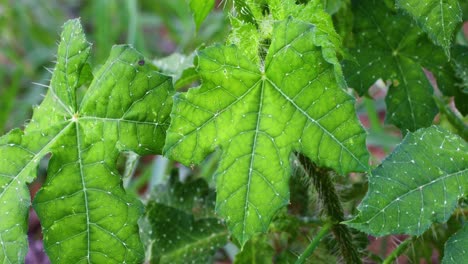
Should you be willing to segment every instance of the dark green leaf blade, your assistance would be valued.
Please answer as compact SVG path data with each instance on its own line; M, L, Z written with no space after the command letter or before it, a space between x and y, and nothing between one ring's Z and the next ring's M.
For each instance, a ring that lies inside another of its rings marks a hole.
M449 238L445 245L444 256L442 260L442 264L462 264L468 260L468 253L467 249L468 241L468 226L466 223L462 229L457 232Z
M417 0L396 0L396 6L402 9L415 19L422 28L430 37L433 42L438 45L443 47L447 56L450 56L450 50L455 29L462 20L462 12L458 0L427 0L423 1Z
M357 61L344 61L344 72L351 87L355 89L361 94L367 93L368 88L380 78L391 83L386 100L387 110L386 122L396 125L404 132L417 130L418 128L430 126L437 112L437 108L432 98L433 89L422 68L427 67L433 70L433 65L446 65L447 60L441 49L429 43L417 26L413 25L410 19L402 15L397 14L379 1L373 0L354 1L353 8L356 17L353 31L356 39L356 45L351 47L350 51ZM453 80L452 73L443 71L438 77L442 80L445 76L447 80L439 85L441 89L454 83L447 83ZM433 73L439 75L439 69Z
M228 235L226 228L215 218L207 218L195 220L193 216L177 209L161 204L152 202L147 206L148 217L153 229L152 234L154 241L151 249L152 253L152 258L151 263L206 263L214 253L216 249L226 244Z
M166 155L188 165L199 163L218 146L224 151L217 172L217 212L227 219L229 228L242 245L255 233L265 231L272 217L278 209L287 204L289 198L288 183L290 171L289 156L292 151L300 151L322 166L330 167L341 173L366 170L368 156L365 144L365 134L356 117L353 98L344 92L337 77L341 67L332 61L330 49L320 49L324 39L317 37L314 25L289 18L274 25L272 40L264 66L251 61L237 46L214 46L200 52L198 59L200 75L203 81L202 87L191 89L188 93L176 95L165 151Z
M455 70L456 75L459 79L458 83L454 86L455 90L453 94L456 107L463 115L468 115L468 47L460 45L453 46L452 52L453 56L452 60L452 64Z
M180 182L177 175L172 175L167 185L157 185L151 192L151 201L147 206L146 220L151 226L148 232L150 241L147 245L151 251L150 263L187 263L191 262L200 263L207 263L213 255L215 250L227 243L228 233L225 227L214 215L214 191L209 188L207 183L202 179L187 179L184 183Z
M345 223L350 226L370 234L378 236L390 234L402 234L419 235L429 228L432 223L441 223L447 221L457 205L458 200L466 195L468 184L468 146L466 142L457 136L436 126L432 126L408 134L403 141L387 159L376 169L372 173L369 178L369 190L366 196L358 208L360 213L353 219Z

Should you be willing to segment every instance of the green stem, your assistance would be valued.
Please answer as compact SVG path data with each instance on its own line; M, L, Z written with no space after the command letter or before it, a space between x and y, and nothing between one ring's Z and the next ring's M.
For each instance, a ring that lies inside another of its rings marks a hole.
M344 220L344 211L337 193L336 192L334 185L330 177L330 171L331 170L317 167L312 161L302 154L298 154L297 157L305 173L310 177L311 177L315 188L317 190L319 199L322 203L327 214L335 224L332 227L332 231L338 244L345 263L356 264L362 262L358 252L354 245L350 229L345 225L340 223Z
M314 238L305 250L299 257L297 261L294 263L299 264L300 264L304 263L307 258L313 253L315 249L318 245L323 237L328 234L333 225L331 222L327 222L322 228L319 232Z
M128 20L129 18L128 24L128 28L127 43L134 45L136 44L136 39L137 27L138 21L137 23L138 15L138 11L137 4L136 0L129 0L128 2L127 0L128 16Z
M367 97L364 97L363 100L364 105L366 109L369 120L371 130L375 132L382 132L383 130L380 124L380 123L377 110L375 106L375 102L371 99Z
M466 141L468 141L468 126L448 107L442 99L434 95L434 99L441 113L445 114L447 118L447 119L453 126L457 131L460 136Z
M394 250L392 252L382 263L383 264L390 264L394 262L400 255L404 253L413 240L413 238L408 238L410 239L407 239L398 245L398 247Z

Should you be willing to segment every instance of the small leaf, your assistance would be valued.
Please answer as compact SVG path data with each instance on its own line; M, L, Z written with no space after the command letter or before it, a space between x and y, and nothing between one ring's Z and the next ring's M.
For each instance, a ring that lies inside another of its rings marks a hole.
M205 19L213 8L216 1L212 0L190 0L190 7L193 13L194 18L197 30L198 30Z
M465 197L468 184L468 146L466 142L457 136L435 126L428 128L421 129L413 133L409 133L395 150L369 177L369 190L366 196L358 208L360 212L354 219L346 222L349 226L376 236L391 234L401 234L420 235L429 228L432 223L441 223L447 221L457 205L458 199Z
M465 224L462 229L457 232L449 238L445 245L444 256L442 260L442 264L461 264L465 263L468 258L468 253L467 249L468 241L468 224Z
M319 165L332 168L342 174L352 171L363 171L367 169L368 155L365 145L365 133L356 116L353 98L342 89L339 64L327 39L320 35L312 24L290 18L275 24L270 47L264 63L258 64L252 61L236 46L214 46L201 51L198 56L198 70L202 79L202 86L176 96L165 148L166 155L187 165L199 163L219 146L222 150L221 161L217 170L217 212L227 219L229 228L242 245L255 233L265 231L277 210L287 204L289 199L288 181L291 171L289 161L290 154L295 151L302 152Z
M402 9L415 19L422 28L429 36L434 43L443 47L446 54L450 58L450 50L455 29L462 20L462 12L458 2L458 0L426 0L422 1L418 0L396 0L396 6Z

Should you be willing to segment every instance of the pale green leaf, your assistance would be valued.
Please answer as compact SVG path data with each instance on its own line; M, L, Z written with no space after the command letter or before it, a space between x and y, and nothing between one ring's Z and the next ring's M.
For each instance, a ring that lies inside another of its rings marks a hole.
M235 46L214 46L201 51L198 56L198 70L202 79L201 87L190 89L188 93L176 95L172 114L172 120L165 146L166 155L187 165L198 164L218 147L222 150L221 160L217 171L217 212L227 220L229 228L242 245L255 233L266 231L273 215L289 201L288 181L291 171L289 156L294 151L302 152L319 165L332 168L342 174L354 171L363 171L367 169L368 155L365 145L365 133L356 116L353 98L343 90L335 74L341 70L337 60L333 61L329 47L325 48L320 47L325 41L317 38L316 29L312 24L290 18L275 24L270 47L264 62L259 65L249 60L244 53Z
M42 188L35 197L34 206L43 227L45 249L52 263L135 263L142 259L143 253L136 223L141 213L141 205L137 199L125 193L116 168L116 161L120 151L133 151L139 154L159 153L163 144L171 107L171 78L159 74L133 49L128 46L115 46L107 62L100 68L83 98L76 95L77 87L93 77L86 63L90 46L86 41L79 20L71 20L65 24L57 55L57 62L48 92L42 104L36 108L32 119L23 134L17 130L2 138L0 155L2 188L0 196L2 207L0 220L2 245L4 245L1 257L6 263L21 263L26 249L25 233L26 219L29 202L29 194L26 184L34 178L37 164L48 153L52 154L47 171L48 177Z
M436 126L432 126L408 134L403 141L395 150L369 177L369 190L366 196L358 208L360 212L356 217L346 223L352 227L373 235L401 234L420 235L430 227L432 223L442 223L448 220L457 205L459 199L465 197L468 184L468 146L466 142L457 136Z
M199 29L201 25L212 9L213 9L215 2L214 0L190 0L189 4L193 14L197 30L198 29Z
M237 254L234 260L234 264L246 264L253 263L251 264L260 263L272 263L275 253L273 247L269 244L268 237L264 236L265 235L260 235L249 240L243 248L242 251Z
M0 242L1 246L0 259L4 263L22 263L27 250L27 219L30 203L30 196L27 184L35 178L37 165L42 158L49 152L51 147L69 130L70 126L69 122L70 114L76 110L76 100L75 91L80 78L80 73L89 55L89 45L86 41L78 20L73 20L65 23L58 51L58 60L55 73L52 77L50 89L42 105L34 110L34 115L24 131L14 130L0 139Z
M457 232L449 238L445 245L444 256L442 260L442 264L462 264L468 262L468 252L467 248L468 242L468 226L466 223L462 229Z
M434 43L444 48L446 54L450 57L450 50L452 43L452 41L455 30L462 20L462 12L458 0L396 0L396 6L401 9L402 9L415 19L421 27L429 36Z
M356 43L349 43L351 55L355 57L356 61L344 61L344 68L345 75L351 87L355 89L361 94L365 94L370 86L380 78L390 83L388 94L386 98L387 109L386 122L396 125L406 133L407 130L414 131L422 127L427 127L431 125L437 112L437 108L433 99L433 88L424 71L423 67L432 71L437 80L438 88L446 95L451 96L456 93L454 86L456 82L453 70L442 49L430 43L423 32L407 17L397 13L376 0L364 0L353 3L354 16L354 32Z

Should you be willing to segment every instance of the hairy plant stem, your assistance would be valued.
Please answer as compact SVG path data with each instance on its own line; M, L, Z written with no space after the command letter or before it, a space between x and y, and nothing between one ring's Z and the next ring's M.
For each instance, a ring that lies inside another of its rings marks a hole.
M394 262L401 254L403 254L408 247L413 241L415 239L411 238L408 238L398 245L398 247L394 250L392 252L382 263L383 264L390 264Z
M315 249L318 245L323 237L328 234L333 225L333 223L331 222L327 222L321 229L311 242L306 249L299 257L295 263L296 264L300 264L304 263L307 258L313 253Z
M302 154L297 154L297 157L300 163L303 167L305 173L312 179L314 186L317 191L319 199L323 205L326 213L334 224L331 227L332 232L338 244L345 263L355 264L358 263L362 263L358 252L353 243L351 232L347 226L340 223L345 220L344 215L343 209L333 183L330 177L330 170L317 167L312 161Z

